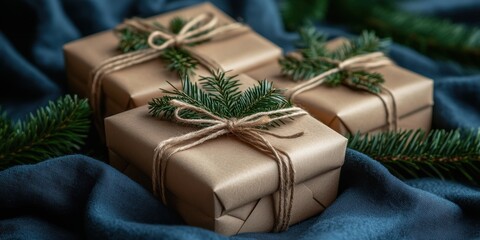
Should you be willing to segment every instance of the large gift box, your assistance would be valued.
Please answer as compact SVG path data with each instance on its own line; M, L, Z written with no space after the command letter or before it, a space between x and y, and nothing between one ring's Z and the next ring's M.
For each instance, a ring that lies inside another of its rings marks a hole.
M383 87L388 91L383 91L379 94L374 94L367 91L353 89L342 85L335 87L320 85L299 94L292 101L303 108L313 116L336 131L344 135L360 133L370 133L392 129L392 122L396 120L396 129L423 129L429 132L431 125L433 98L433 81L425 77L393 64L371 70L382 75L384 79ZM288 90L302 82L294 82L288 77L283 75L278 61L273 61L246 73L257 80L266 78L273 82L276 87ZM340 45L347 40L340 38L328 42L328 48L332 49Z
M225 235L230 235L246 232L261 232L272 231L274 225L280 177L277 162L270 156L245 143L232 134L227 134L183 151L172 154L166 166L165 183L167 203L178 211L187 224L210 229ZM333 202L337 194L340 170L343 163L347 143L346 139L309 115L302 115L269 130L272 134L287 135L298 132L304 132L302 136L290 139L280 139L267 134L263 135L271 144L290 157L295 173L294 192L289 226L320 213ZM147 186L152 176L154 149L163 141L198 129L150 116L147 107L144 106L106 118L105 122L107 145L109 149L111 163L126 174Z
M180 83L177 74L167 69L166 63L159 58L152 60L106 74L102 79L103 107L106 115L112 115L145 104L151 99L161 94L159 88L170 88L165 79L177 87ZM231 73L239 73L255 67L277 58L281 55L281 49L252 30L248 30L240 33L222 37L201 43L192 47L199 56L203 56L219 64L223 70L231 70ZM91 96L92 71L105 60L121 54L118 49L119 40L115 35L113 30L109 30L64 45L64 51L69 85L72 91L82 96ZM235 21L208 2L198 5L163 14L149 19L165 26L174 18L179 17L189 20L201 14L209 13L218 18L218 26L223 26ZM199 64L195 72L201 75L209 72Z

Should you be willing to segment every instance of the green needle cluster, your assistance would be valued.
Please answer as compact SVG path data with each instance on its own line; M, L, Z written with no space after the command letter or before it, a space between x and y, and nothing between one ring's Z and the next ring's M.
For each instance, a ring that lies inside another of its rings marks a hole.
M174 90L162 90L167 95L162 97L153 99L149 104L150 113L154 116L166 119L171 119L176 108L169 104L170 100L175 99L204 109L220 117L229 119L234 118L238 119L260 112L270 111L285 108L292 106L290 102L282 95L280 90L274 88L271 82L264 80L242 92L239 89L240 83L236 76L228 76L225 72L219 71L212 71L212 75L200 78L199 82L200 86L190 81L188 77L182 78L182 89L178 89L172 86ZM192 119L199 119L210 118L203 114L187 110L180 113L181 117Z
M403 179L425 176L434 177L443 179L466 180L474 184L480 184L480 130L462 131L458 129L453 131L439 130L432 130L428 134L421 130L412 130L396 132L386 132L375 134L368 134L364 136L357 134L349 137L348 147L357 150L370 156L384 165L395 175Z
M364 32L357 38L345 42L340 46L333 50L327 49L327 43L326 36L320 33L313 27L305 27L300 30L300 38L299 49L300 57L290 55L283 58L279 61L282 69L282 73L290 77L295 81L307 80L336 67L336 62L340 62L352 57L364 54L385 50L389 44L388 40L379 39L373 32ZM325 84L332 87L344 85L352 88L366 90L375 93L381 92L381 85L384 81L383 76L375 72L360 70L351 71L347 70L343 70L339 72L331 75L326 78Z
M80 99L68 95L59 99L55 102L49 102L47 106L43 107L32 113L24 121L13 122L4 114L0 115L0 139L2 139L0 146L0 170L19 164L30 164L39 162L46 159L71 153L82 146L89 130L90 124L90 109L86 99Z
M167 68L171 71L177 72L179 76L194 75L194 72L199 62L186 50L179 47L171 47L163 50L161 57L167 64ZM120 39L119 50L124 53L145 49L149 48L148 39L150 32L141 31L130 27L125 27L116 30L117 35ZM178 18L173 18L167 28L156 22L151 24L152 29L157 29L170 32L176 34L179 32L186 23L186 19ZM165 41L157 38L155 44L160 45Z

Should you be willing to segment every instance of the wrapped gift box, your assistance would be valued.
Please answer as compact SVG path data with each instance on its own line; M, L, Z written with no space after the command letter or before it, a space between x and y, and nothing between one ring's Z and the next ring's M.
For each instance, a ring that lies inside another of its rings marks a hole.
M393 94L394 102L392 96L386 92L376 95L366 91L355 90L345 86L331 87L321 85L313 89L301 93L294 98L294 103L303 108L313 116L341 134L370 133L387 130L389 129L387 117L388 111L392 112L395 106L398 118L397 129L416 129L420 128L429 131L431 124L433 101L433 81L427 78L396 65L389 65L372 70L383 75L385 80L384 86ZM289 89L302 82L294 82L289 77L282 75L280 66L277 61L273 61L246 73L256 79L267 79L274 82L275 88ZM337 39L329 42L329 49L338 46L346 39Z
M274 223L275 209L274 198L276 194L279 180L277 163L270 157L238 139L233 135L226 135L203 143L190 149L176 153L169 160L166 171L166 191L168 204L177 210L188 224L213 230L224 235L230 235L246 232L262 232L271 231ZM305 135L292 139L280 139L267 135L263 136L276 147L287 153L292 160L295 172L295 186L291 225L320 213L333 202L337 194L340 170L343 163L347 143L346 139L309 115L305 115L268 130L278 135L288 135L303 131ZM121 171L148 187L151 178L154 150L159 143L167 139L188 133L197 129L152 117L148 113L148 107L144 106L106 118L105 123L107 145L109 149L111 163Z
M103 90L106 116L111 115L146 104L152 98L161 95L159 88L170 88L165 79L179 87L180 82L176 73L169 71L161 59L156 59L107 74L103 79ZM281 55L281 49L253 31L249 30L232 36L206 42L193 47L197 53L204 55L220 64L224 70L232 70L232 73L239 73L248 70L277 58ZM119 42L113 31L109 30L64 45L64 51L69 85L72 91L82 96L89 96L91 84L91 71L103 61L122 53L117 49ZM164 14L151 18L152 21L156 21L166 26L174 16L189 19L203 13L213 13L219 20L219 25L231 23L235 21L208 2ZM200 75L204 74L208 71L199 65L196 73Z

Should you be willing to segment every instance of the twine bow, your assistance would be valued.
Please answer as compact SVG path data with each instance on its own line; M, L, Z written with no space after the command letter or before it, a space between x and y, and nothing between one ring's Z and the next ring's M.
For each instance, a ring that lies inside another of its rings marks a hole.
M100 119L98 119L101 124L101 117L99 113L101 106L101 90L101 80L104 75L141 63L154 59L160 56L164 49L175 46L180 46L185 49L199 61L199 63L210 69L221 69L221 65L205 56L203 56L187 46L189 44L199 43L219 36L229 36L246 31L249 28L239 23L233 23L221 26L217 26L218 21L217 17L210 13L205 13L197 16L184 25L178 34L174 34L163 30L154 28L147 24L143 20L136 18L124 21L126 25L141 31L151 32L148 38L148 43L150 48L123 54L110 58L104 61L92 71L91 100L92 109ZM165 40L162 44L158 45L155 40L160 37Z
M303 131L298 133L286 136L279 135L257 128L260 126L279 120L307 114L305 111L297 107L293 107L289 108L257 113L240 119L228 119L220 117L206 110L178 100L171 100L170 105L177 107L174 113L174 120L181 123L190 124L201 124L208 125L208 127L180 136L171 138L161 142L155 149L154 153L152 177L153 190L156 195L160 195L163 202L166 204L165 184L166 166L168 159L174 154L181 151L186 150L207 141L229 133L233 134L242 141L252 146L258 150L272 157L278 163L279 185L279 197L277 200L277 208L274 227L274 231L283 231L287 229L290 221L293 198L293 194L295 177L293 166L291 160L285 152L276 148L266 139L260 134L265 134L273 136L277 138L295 138L303 135ZM187 119L180 116L180 112L185 110L194 111L206 115L212 119ZM277 114L285 114L280 116Z
M324 61L335 64L337 66L329 70L289 89L286 93L287 98L292 100L299 94L314 88L324 83L328 77L334 74L345 70L349 71L368 70L393 64L394 63L381 52L374 52L372 53L364 54L352 57L342 61L340 61L328 58L320 58ZM392 92L386 88L382 86L382 90L389 94L393 103L393 109L391 110L383 97L379 94L375 93L381 100L387 114L387 122L390 130L396 130L397 121L398 121L395 98Z
M392 64L391 60L390 60L381 52L375 52L356 56L350 58L343 61L338 61L333 59L327 58L322 58L322 60L338 65L336 67L331 69L304 82L295 86L287 91L286 94L289 99L293 99L299 94L321 85L329 76L344 70L350 71L361 70L366 70Z

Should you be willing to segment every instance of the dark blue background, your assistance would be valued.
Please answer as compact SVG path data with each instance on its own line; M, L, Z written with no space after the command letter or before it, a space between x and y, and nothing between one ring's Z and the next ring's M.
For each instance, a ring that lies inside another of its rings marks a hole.
M50 160L36 165L13 167L0 173L0 239L67 239L71 238L152 239L207 239L224 238L212 232L184 225L175 213L168 210L148 192L104 163L81 155L73 155ZM284 233L242 234L233 238L290 239L463 239L480 238L480 190L471 186L431 179L421 179L402 182L394 177L382 166L365 155L349 150L341 178L341 192L337 201L322 214L294 226ZM1 72L0 103L14 119L22 118L25 114L66 93L66 80L62 49L63 44L90 34L113 27L128 16L149 16L196 3L201 1L123 0L16 0L3 2L0 11L0 68ZM480 74L455 63L435 61L404 46L394 45L390 55L399 65L434 79L435 89L434 126L438 128L480 128ZM211 1L235 18L243 20L261 34L287 50L291 50L298 35L285 31L278 10L278 2L271 0L218 1ZM480 24L480 2L476 0L413 0L400 3L407 10L429 15L437 15L474 26ZM318 27L334 36L348 34L339 26L324 24Z

